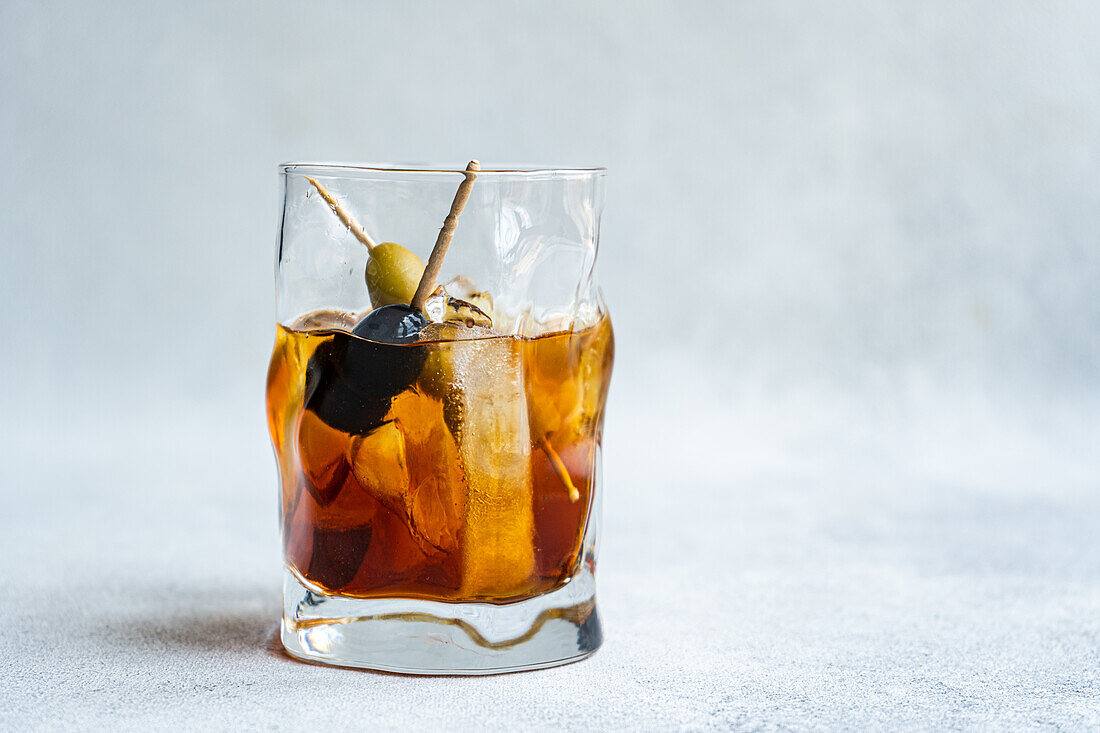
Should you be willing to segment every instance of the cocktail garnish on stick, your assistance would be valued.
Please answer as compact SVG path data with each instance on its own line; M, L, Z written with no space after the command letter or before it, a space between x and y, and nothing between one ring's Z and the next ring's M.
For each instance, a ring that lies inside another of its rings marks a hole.
M316 178L306 177L330 208L353 235L367 247L369 256L364 275L373 307L409 302L424 271L424 263L415 253L399 244L392 242L376 243L350 212Z
M331 209L359 241L367 247L368 252L372 252L377 245L370 237L350 212L347 211L334 195L329 192L325 187L314 178L307 175L306 179L318 192Z
M398 267L401 258L379 259L379 254L389 247L391 253L406 253L408 257L416 257L400 245L385 243L371 247L368 242L373 241L336 199L316 181L311 181L336 214L370 250L371 256L366 269L367 284L376 307L351 329L351 335L358 338L340 337L318 348L311 359L307 378L311 385L306 405L329 426L350 434L364 435L382 425L393 397L415 382L423 369L429 349L417 343L423 328L430 322L423 310L412 306L406 298L412 299L417 289L411 276L417 268ZM418 271L420 285L434 284L444 255L453 235L457 217L466 203L478 164L472 160L438 237L432 257L434 272ZM401 292L409 293L396 302L385 302ZM370 274L375 263L380 267L373 280ZM402 345L406 348L392 350L390 345Z
M418 340L429 321L424 311L427 301L434 291L444 258L453 239L458 219L467 204L480 167L478 160L471 160L466 168L464 180L459 186L425 267L411 250L391 242L376 244L358 222L326 188L312 177L306 177L337 216L370 253L366 271L366 279L374 308L353 330L354 334L376 342L396 344L410 344ZM571 502L579 501L580 495L562 459L545 434L537 438L538 446L547 456L568 494ZM449 365L434 365L443 393L451 378ZM407 375L413 375L422 367L423 357L410 351ZM400 297L408 291L418 271L421 275L412 296Z

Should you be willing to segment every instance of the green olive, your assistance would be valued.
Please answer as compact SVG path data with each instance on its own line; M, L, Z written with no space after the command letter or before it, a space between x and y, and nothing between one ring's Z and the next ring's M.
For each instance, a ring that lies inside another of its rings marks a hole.
M384 242L377 245L371 252L366 268L365 277L372 305L376 308L386 305L410 303L426 266L414 252L396 243Z

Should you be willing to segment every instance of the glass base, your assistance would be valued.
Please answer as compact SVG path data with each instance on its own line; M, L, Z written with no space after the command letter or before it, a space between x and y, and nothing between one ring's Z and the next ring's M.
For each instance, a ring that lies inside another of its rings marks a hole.
M595 583L590 567L586 562L577 576L560 589L532 599L503 605L480 603L444 603L405 598L363 599L326 595L287 568L284 577L284 608L281 638L288 654L306 661L400 673L434 675L484 675L536 669L576 662L594 653L602 643L602 632L595 601Z

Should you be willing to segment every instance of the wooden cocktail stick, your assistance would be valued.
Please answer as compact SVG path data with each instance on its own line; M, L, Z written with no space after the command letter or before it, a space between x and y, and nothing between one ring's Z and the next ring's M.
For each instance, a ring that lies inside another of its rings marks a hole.
M315 179L307 176L306 179L313 185L324 200L356 238L367 247L369 253L377 246L360 224L324 186Z
M571 502L575 502L579 500L580 496L579 492L573 483L567 468L559 455L551 445L546 437L543 436L538 439L539 444L550 460L557 474L569 492L569 497Z
M443 259L452 240L458 217L462 212L469 198L473 184L480 169L478 160L471 160L466 168L465 176L456 193L449 212L441 229L422 276L411 302L413 308L423 311L426 301L435 289L438 276L442 266Z

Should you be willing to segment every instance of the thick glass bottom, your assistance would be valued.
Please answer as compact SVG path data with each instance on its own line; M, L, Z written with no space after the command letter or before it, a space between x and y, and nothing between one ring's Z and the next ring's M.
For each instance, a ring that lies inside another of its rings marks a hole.
M284 609L281 636L284 647L294 657L308 661L408 674L447 675L484 675L535 669L576 662L594 653L602 643L602 633L595 601L595 582L587 562L570 582L555 591L524 601L501 605L482 603L443 603L412 599L362 599L325 595L288 568L284 572Z

